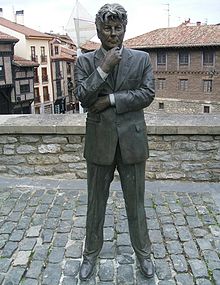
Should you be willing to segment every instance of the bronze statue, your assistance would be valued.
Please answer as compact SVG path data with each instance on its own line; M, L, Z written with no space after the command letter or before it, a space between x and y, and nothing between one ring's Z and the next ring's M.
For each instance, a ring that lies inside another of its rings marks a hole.
M97 33L102 44L100 49L84 54L78 58L75 70L77 93L83 107L88 109L86 125L86 137L84 155L87 161L88 203L86 229L86 237L84 253L79 275L81 280L88 280L92 275L95 264L103 244L103 227L107 200L109 195L109 188L114 176L115 168L119 172L127 213L131 242L140 265L141 272L148 278L154 276L154 266L150 258L151 248L146 221L144 205L145 177L145 161L148 157L148 150L145 121L143 109L151 104L154 98L154 80L149 55L145 52L128 49L122 45L127 23L127 12L120 4L105 4L98 12L96 16L96 23Z

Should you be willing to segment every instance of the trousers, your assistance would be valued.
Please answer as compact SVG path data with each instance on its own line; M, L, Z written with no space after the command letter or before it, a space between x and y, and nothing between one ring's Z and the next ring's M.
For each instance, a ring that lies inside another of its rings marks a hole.
M83 254L85 258L92 260L96 259L102 249L103 241L103 229L107 202L109 195L109 191L110 185L114 177L114 172L117 167L120 178L128 221L131 244L138 258L149 258L151 253L151 245L148 232L144 204L145 180L145 161L135 164L124 164L121 157L120 147L118 145L116 150L114 162L110 165L99 165L87 162L87 174L88 202L87 209L86 232L86 237L85 246Z

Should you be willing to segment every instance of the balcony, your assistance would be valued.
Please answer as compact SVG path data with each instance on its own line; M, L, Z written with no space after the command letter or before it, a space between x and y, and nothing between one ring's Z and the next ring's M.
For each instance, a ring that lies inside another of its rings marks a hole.
M34 76L34 83L37 84L39 83L39 76Z
M37 62L38 64L38 56L36 55L31 55L31 61Z
M45 55L41 55L41 64L47 64L47 56Z
M48 93L44 94L43 93L44 102L49 101L50 101L50 97Z
M34 103L40 103L41 102L40 97L41 96L35 96L34 99Z

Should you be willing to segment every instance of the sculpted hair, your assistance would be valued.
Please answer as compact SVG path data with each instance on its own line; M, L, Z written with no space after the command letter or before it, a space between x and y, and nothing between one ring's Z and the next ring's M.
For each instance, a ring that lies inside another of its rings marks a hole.
M120 20L124 27L125 28L127 24L127 12L124 8L124 7L119 4L115 3L116 4L106 4L100 8L100 9L96 15L95 23L98 30L99 29L101 22L102 24L110 20Z

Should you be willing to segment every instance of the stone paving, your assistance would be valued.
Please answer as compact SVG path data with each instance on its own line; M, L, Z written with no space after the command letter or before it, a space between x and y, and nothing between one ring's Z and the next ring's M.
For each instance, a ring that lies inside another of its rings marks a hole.
M193 284L202 285L220 284L220 212L218 200L208 191L202 191L201 186L195 187L193 191L182 190L174 183L165 190L157 190L153 183L151 189L146 189L145 201L146 213L150 236L152 243L152 257L156 267L156 273L154 278L147 280L142 277L130 241L127 222L122 193L116 183L111 190L107 210L104 231L104 245L98 261L95 273L91 281L79 282L78 275L85 235L86 205L87 205L86 182L80 183L75 180L61 184L54 180L40 180L31 181L7 179L0 183L0 284L7 285L19 284L26 285L61 285L89 284L110 285L117 284L136 285L189 285ZM190 183L186 188L190 189Z

